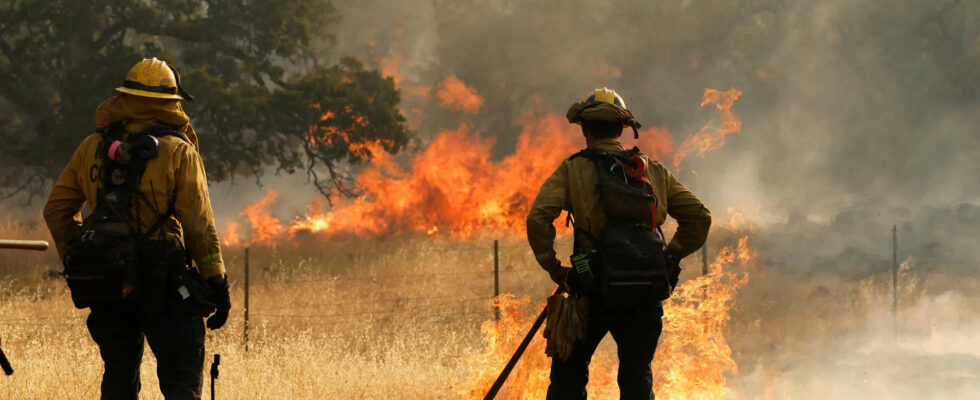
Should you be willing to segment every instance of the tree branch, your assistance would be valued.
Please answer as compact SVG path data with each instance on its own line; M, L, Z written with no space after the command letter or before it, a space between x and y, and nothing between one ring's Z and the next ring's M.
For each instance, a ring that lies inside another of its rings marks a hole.
M0 97L4 98L28 115L34 126L35 130L39 135L46 136L50 135L49 123L43 122L53 120L54 116L52 112L45 112L51 108L42 100L29 95L32 91L21 85L17 85L9 79L0 80Z

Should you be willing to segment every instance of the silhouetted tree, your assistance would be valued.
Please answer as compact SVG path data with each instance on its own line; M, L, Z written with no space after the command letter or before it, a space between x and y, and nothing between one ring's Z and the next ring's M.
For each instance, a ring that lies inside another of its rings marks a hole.
M177 66L186 89L198 98L184 104L201 139L201 149L212 180L225 180L243 172L257 178L265 165L287 172L305 171L324 194L351 193L350 176L344 171L347 164L372 158L364 143L379 143L386 151L397 152L410 138L404 119L397 108L400 98L391 80L347 57L335 65L324 65L322 47L333 42L328 29L339 18L330 2L322 0L114 0L98 2L76 1L16 0L0 3L0 143L0 159L5 167L0 171L0 196L21 192L37 195L56 177L79 141L94 130L93 111L120 84L129 67L144 57L159 57Z

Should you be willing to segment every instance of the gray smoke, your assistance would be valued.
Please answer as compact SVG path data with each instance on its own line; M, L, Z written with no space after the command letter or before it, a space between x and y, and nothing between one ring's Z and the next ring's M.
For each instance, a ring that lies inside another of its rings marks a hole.
M335 55L354 54L367 59L400 58L401 85L432 86L453 73L486 98L479 115L465 117L484 135L497 137L496 156L511 153L519 128L514 119L532 109L563 114L569 105L595 87L609 86L623 95L638 118L647 126L664 126L672 133L675 147L717 115L699 105L704 88L743 90L733 109L744 121L741 134L727 136L725 146L702 157L688 156L675 174L705 200L722 224L730 206L750 211L749 219L757 225L751 244L761 253L759 265L793 276L856 282L871 276L887 276L892 267L892 225L898 228L899 260L914 256L917 274L964 277L934 279L935 286L915 303L904 306L908 322L919 327L896 338L890 319L888 295L868 304L871 311L858 316L822 285L807 293L783 293L784 298L766 300L834 310L820 325L830 332L771 344L778 351L758 363L746 361L744 375L734 383L756 394L766 389L753 386L775 374L774 393L800 398L965 398L977 390L980 362L976 346L955 347L980 324L980 315L970 305L980 251L975 243L980 234L980 52L980 2L904 0L886 2L730 0L633 1L366 1L337 4L342 16ZM425 115L417 128L421 141L457 126L462 117L409 95L404 103ZM717 237L708 243L712 251L731 238ZM845 328L854 321L864 321L864 329ZM747 296L764 289L750 285ZM763 322L775 316L759 311Z
M666 2L506 1L371 1L337 4L342 16L333 55L354 54L366 59L400 59L401 86L432 86L453 73L486 98L479 115L467 116L482 134L497 137L496 155L511 153L519 128L513 120L531 109L563 114L568 105L595 87L607 86L619 90L642 123L669 128L676 145L716 116L709 108L698 107L704 88L737 88L745 92L732 109L744 120L741 135L728 135L725 146L702 157L688 156L677 173L721 217L729 206L757 210L751 217L755 222L811 231L824 238L843 237L818 246L820 254L831 257L850 247L854 253L890 255L890 227L898 224L905 244L920 247L936 241L945 248L964 243L954 237L975 237L977 223L958 224L959 232L933 220L953 213L977 221L975 208L980 202L980 140L980 6L977 2L904 0L894 2L723 0ZM422 141L441 130L456 128L461 116L406 95L406 107L424 111L418 134Z

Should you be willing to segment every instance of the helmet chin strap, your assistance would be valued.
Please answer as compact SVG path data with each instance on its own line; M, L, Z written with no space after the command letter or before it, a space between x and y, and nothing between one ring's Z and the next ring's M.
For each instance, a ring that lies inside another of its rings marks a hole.
M632 115L632 113L627 111L628 114L625 115L625 119L624 123L632 128L634 135L634 139L639 139L638 128L639 130L642 126Z
M179 95L186 101L191 102L195 99L193 96L186 92L181 84L181 81L179 73L173 65L167 64L169 68L174 74L176 81L177 90Z
M629 125L632 129L634 133L634 139L639 139L638 129L642 127L642 125L634 119L631 119L628 123Z

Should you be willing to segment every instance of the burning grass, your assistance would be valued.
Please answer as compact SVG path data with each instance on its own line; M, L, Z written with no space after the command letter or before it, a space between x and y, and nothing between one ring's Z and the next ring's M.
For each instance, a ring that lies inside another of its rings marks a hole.
M371 240L337 237L327 241L313 236L251 249L251 314L248 352L242 342L242 249L225 250L233 282L233 316L224 330L208 333L208 354L221 353L223 360L217 395L225 399L336 398L478 398L486 381L493 379L554 286L535 264L525 244L514 239L501 241L501 290L515 297L504 297L501 322L492 322L492 243L488 239L463 242L414 236ZM701 278L698 259L687 260L681 290L667 307L665 329L655 367L660 399L705 399L822 398L820 390L836 381L846 386L833 388L833 398L867 398L864 382L895 398L912 398L902 393L921 394L922 381L942 384L935 392L954 398L976 388L980 351L968 338L980 319L974 279L934 274L925 279L910 261L903 268L903 282L917 282L902 288L902 337L891 336L889 275L880 273L859 279L815 273L793 273L771 267L763 256L753 264L751 242L734 235L715 235L711 248L729 247L715 256L711 274ZM63 283L26 275L20 278L5 278L0 286L0 339L17 372L12 377L0 377L0 398L96 398L101 370L97 349L84 328L85 310L74 310ZM538 336L504 388L501 399L537 398L547 383L547 360L543 355L543 340ZM607 337L592 365L591 398L615 398L615 346ZM154 363L148 351L143 365L144 399L158 399ZM930 365L929 371L918 371L917 384L902 363ZM895 367L886 368L873 360L880 357Z
M240 211L238 220L227 223L222 230L222 244L234 246L274 241L306 234L330 237L340 234L354 234L370 237L419 234L436 237L450 237L460 240L473 240L491 233L523 238L526 215L541 184L568 155L578 151L584 144L579 130L557 114L534 115L530 112L515 122L522 127L514 153L498 160L491 156L494 139L481 136L472 126L464 123L455 130L441 132L416 154L392 156L378 151L372 165L358 172L355 181L361 196L353 199L341 199L332 207L328 207L319 199L314 200L303 215L291 221L274 217L270 209L280 194L273 190ZM656 159L670 155L673 146L670 134L663 127L644 128L640 139L624 138L624 146L638 145L648 155Z

